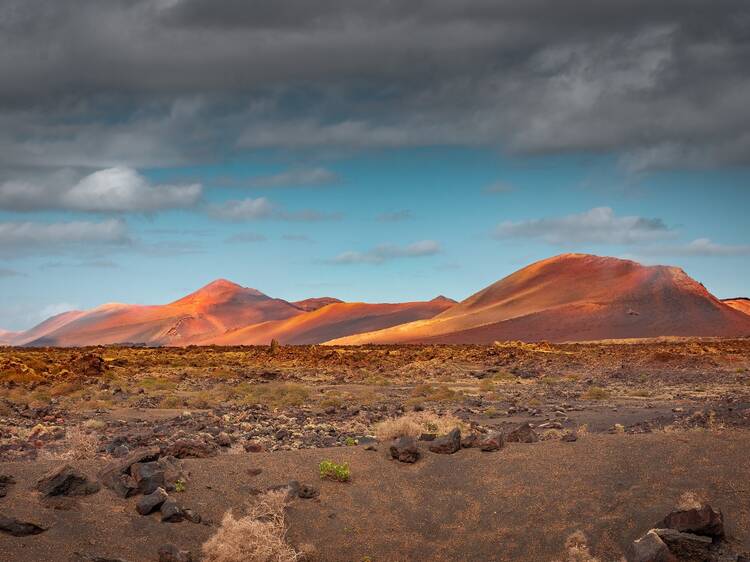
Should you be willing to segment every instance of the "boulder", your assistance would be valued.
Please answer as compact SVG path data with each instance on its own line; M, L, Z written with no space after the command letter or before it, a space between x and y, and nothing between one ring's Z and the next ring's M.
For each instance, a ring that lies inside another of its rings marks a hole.
M40 534L47 529L33 523L19 521L18 519L0 514L0 532L6 533L16 537L21 537Z
M158 459L161 453L159 446L155 446L136 450L125 457L111 462L102 469L99 474L99 480L105 486L111 489L119 496L124 498L134 494L137 489L137 485L134 479L129 473L131 466L137 463L150 462Z
M710 562L716 559L712 554L711 549L713 542L712 538L691 533L681 532L674 529L655 529L654 531L667 546L669 550L678 560L686 562Z
M415 442L414 438L407 436L402 436L391 443L389 447L389 451L391 458L406 463L415 463L420 457L420 453Z
M45 497L60 496L80 496L89 495L98 492L100 488L99 483L90 481L87 476L69 465L63 466L48 473L39 480L36 485L36 489Z
M162 504L160 509L162 522L181 522L184 518L184 514L182 508L178 505L176 501L171 498L167 498Z
M577 433L573 431L567 431L563 433L561 437L561 441L566 442L573 442L577 441L578 437L577 438Z
M537 442L539 438L537 434L528 423L524 423L515 429L509 432L505 437L506 442L529 443Z
M474 433L469 434L469 435L462 437L461 442L461 448L468 448L477 447L481 439L481 435Z
M151 493L140 498L136 505L137 512L141 515L147 515L151 513L162 506L162 505L168 498L168 493L161 487L159 487Z
M639 539L635 540L632 546L633 555L632 562L677 562L677 560L664 542L659 536L656 531L652 529Z
M215 443L221 447L230 447L232 443L231 437L225 432L220 432L215 438Z
M165 482L164 471L156 460L150 462L133 464L130 469L130 473L134 480L136 485L136 489L137 493L146 494L150 494L159 488L165 486Z
M720 538L724 536L724 528L723 515L721 511L715 510L709 505L705 504L699 506L686 509L678 509L673 511L664 518L656 527L676 530L680 532L692 533L698 535Z
M191 552L182 550L171 544L166 544L159 548L158 552L159 562L192 562L193 558Z
M429 446L429 450L434 453L441 454L452 454L461 449L461 434L459 428L455 428L446 435L435 439Z
M493 432L481 438L479 442L479 446L482 451L486 452L490 452L499 450L504 447L505 443L504 435L499 432Z
M166 450L166 454L173 456L180 459L187 458L206 458L218 455L218 447L212 443L208 443L198 439L179 439L170 445Z

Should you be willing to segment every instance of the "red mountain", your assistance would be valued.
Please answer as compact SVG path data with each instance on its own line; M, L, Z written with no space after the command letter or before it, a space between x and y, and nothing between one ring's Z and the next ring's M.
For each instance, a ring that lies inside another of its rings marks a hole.
M535 263L493 284L433 318L374 332L341 338L327 343L336 344L391 343L411 342L488 343L497 340L568 341L665 336L750 336L750 317L720 301L679 268L662 266L647 267L632 261L581 254L566 254Z
M746 314L750 315L750 298L740 297L730 299L724 299L722 302L727 305Z

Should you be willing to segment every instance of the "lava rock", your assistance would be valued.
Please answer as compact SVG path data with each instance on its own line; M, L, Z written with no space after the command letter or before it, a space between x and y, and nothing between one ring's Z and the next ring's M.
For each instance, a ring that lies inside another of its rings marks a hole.
M577 441L578 438L576 433L572 431L567 431L563 433L561 437L561 441L566 442L573 442Z
M165 453L180 459L185 458L206 458L216 456L218 453L217 447L212 443L207 443L198 439L180 439L172 443L167 449Z
M165 489L159 486L156 490L151 493L140 498L136 505L137 512L141 515L147 515L160 508L169 497Z
M724 536L724 526L723 515L721 511L715 510L709 505L705 504L701 504L700 506L687 509L679 509L672 512L665 517L656 527L676 530L680 532L692 533L698 535L720 538Z
M415 463L421 457L415 441L412 437L407 436L403 436L393 441L390 445L389 450L391 458L406 463Z
M125 457L112 462L106 465L99 473L99 480L105 486L111 489L120 497L125 498L135 493L137 489L137 485L133 477L128 473L132 465L137 463L155 461L160 455L162 450L157 446L136 450Z
M6 533L16 537L21 537L40 534L47 529L33 523L19 521L18 519L0 514L0 532Z
M692 533L679 532L673 529L655 529L656 533L667 546L670 552L675 556L677 560L686 561L710 561L714 559L711 555L711 549L713 541L710 537L697 535Z
M452 454L461 449L461 434L459 428L453 428L447 435L437 438L430 444L429 449L431 452L439 454Z
M144 463L136 463L131 466L130 472L136 484L136 488L137 492L147 495L152 493L159 488L163 488L165 485L164 471L156 461Z
M642 537L634 541L632 548L633 554L632 562L678 562L664 541L659 536L656 531L652 529Z
M505 439L503 434L499 432L494 432L482 438L479 442L480 451L489 452L497 451L504 447L505 443Z
M506 442L529 443L537 442L539 438L537 434L528 423L524 423L515 429L509 432L505 437Z
M161 521L164 522L181 522L184 518L184 513L181 507L177 503L176 501L171 498L167 498L161 506L160 511L162 516Z
M5 497L10 487L15 484L15 480L11 476L7 475L0 475L0 498Z
M48 473L39 480L36 485L36 489L45 497L60 496L80 496L89 495L97 492L101 489L99 483L90 481L86 475L78 471L68 464L64 466Z

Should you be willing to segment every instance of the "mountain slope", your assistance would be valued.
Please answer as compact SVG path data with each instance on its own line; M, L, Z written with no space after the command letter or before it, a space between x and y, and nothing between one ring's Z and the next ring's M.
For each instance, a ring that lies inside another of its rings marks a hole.
M114 304L101 306L83 313L56 329L23 343L34 345L47 345L70 346L119 343L135 343L177 345L187 345L197 340L221 334L227 331L251 324L287 318L304 312L285 300L272 298L254 289L245 288L225 280L217 280L183 298L166 305L136 305Z
M267 322L242 328L202 342L223 345L237 345L268 344L272 338L283 344L304 344L319 343L330 339L363 332L367 332L434 316L455 305L455 301L443 297L439 297L430 301L386 304L352 303L334 302L310 312L283 320Z
M724 299L722 302L727 305L746 314L750 315L750 298L740 297L730 299Z
M678 268L662 266L646 267L631 261L580 254L565 254L532 264L493 284L433 318L374 332L332 340L336 344L437 342L454 343L489 343L495 340L519 339L529 341L575 341L599 339L651 337L666 335L701 336L750 336L750 318L715 298L701 285Z

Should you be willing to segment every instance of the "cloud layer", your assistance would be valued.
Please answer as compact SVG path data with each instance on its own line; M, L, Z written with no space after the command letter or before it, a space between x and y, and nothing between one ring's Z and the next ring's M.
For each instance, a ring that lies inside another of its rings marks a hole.
M365 252L349 251L340 254L331 260L330 263L342 265L361 264L380 264L392 260L400 258L413 258L429 256L437 254L441 251L441 247L439 243L433 240L422 240L405 246L391 245L392 244L381 245Z

